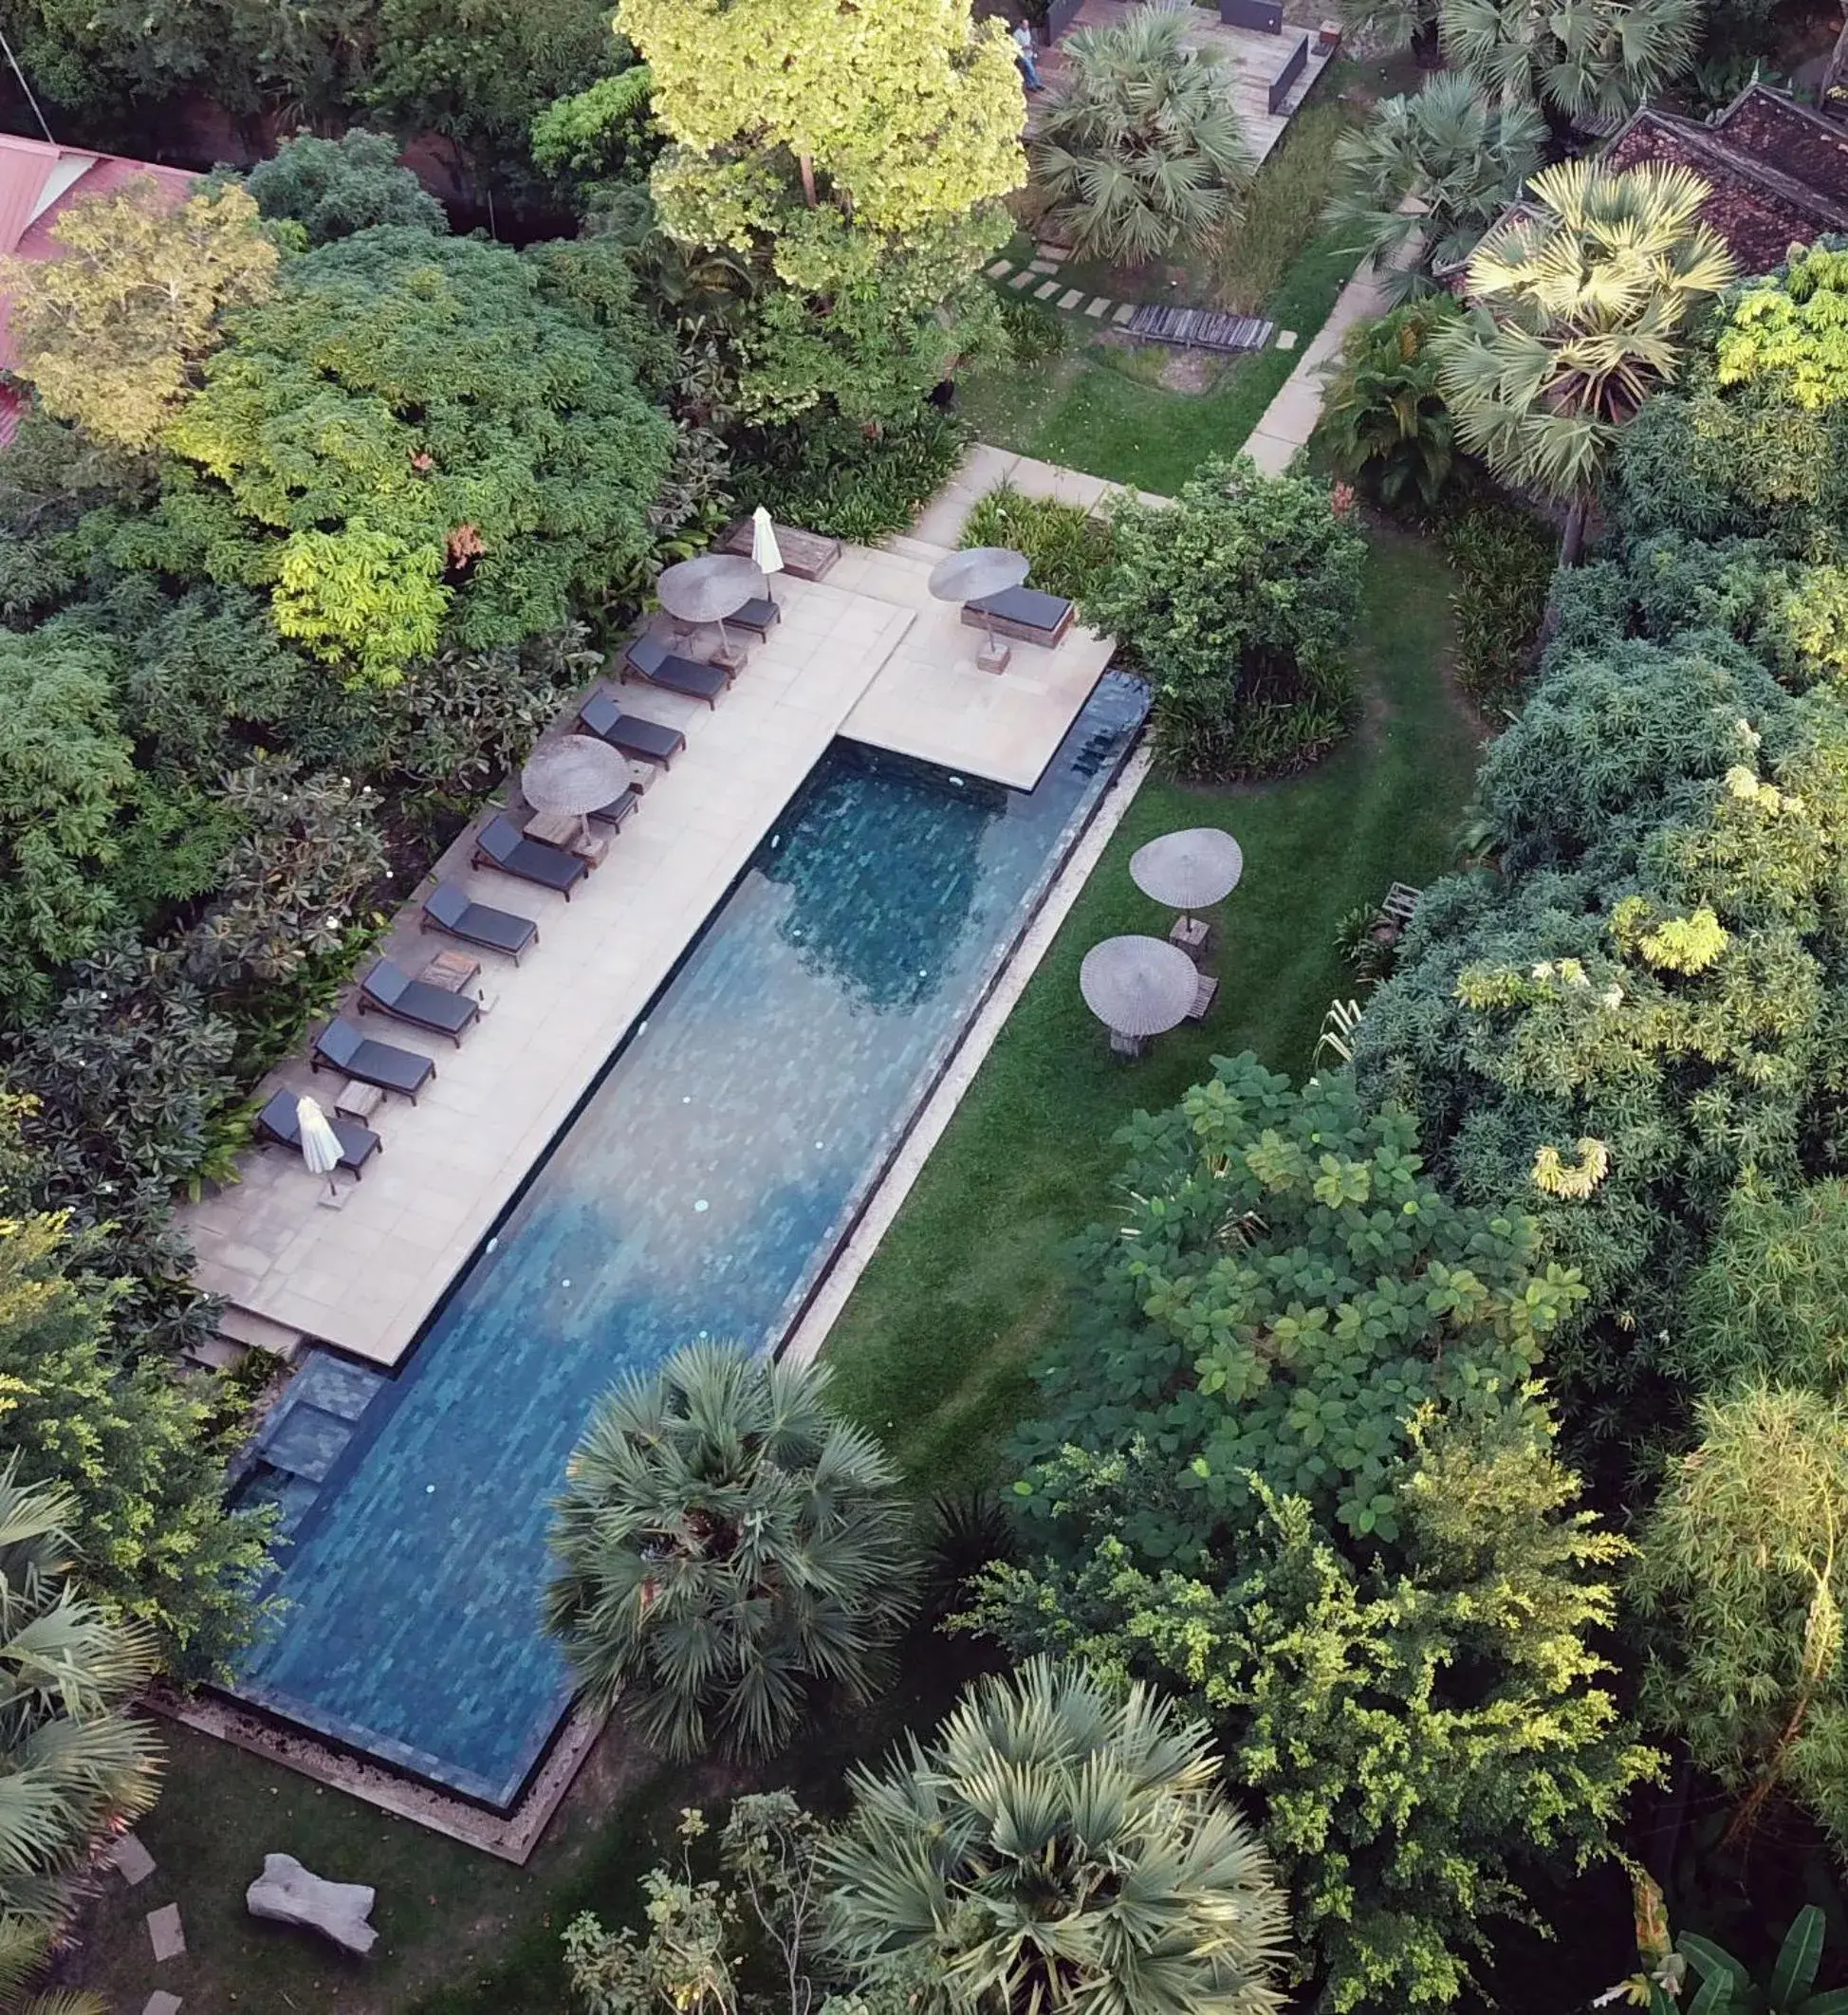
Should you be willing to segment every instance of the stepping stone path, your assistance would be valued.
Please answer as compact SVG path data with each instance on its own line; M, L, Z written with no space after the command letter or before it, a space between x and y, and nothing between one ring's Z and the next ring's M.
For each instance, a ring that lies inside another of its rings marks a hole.
M1034 290L1036 298L1044 301L1055 295L1060 291L1059 283L1055 280L1047 280Z
M1006 259L999 259L987 269L989 278L997 280L1006 276L1012 270L1010 262Z
M1037 256L1054 266L1062 265L1069 256L1070 248L1044 243L1038 243L1035 248Z
M154 1873L157 1865L153 1857L133 1832L127 1832L120 1839L109 1858L128 1887L137 1886Z
M162 1962L184 1955L187 1950L178 1904L168 1904L148 1913L146 1921L156 1962Z
M143 2008L142 2015L179 2015L183 2005L180 1997L165 1990L157 1990L150 1998Z
M1134 319L1135 307L1130 304L1122 304L1116 308L1111 318L1114 324L1120 325L1127 324Z
M1015 275L1008 283L1010 288L1017 291L1026 288L1035 277L1030 269L1024 269Z
M998 259L987 268L988 278L1019 293L1032 287L1035 299L1045 302L1058 295L1056 305L1061 311L1077 312L1084 299L1082 288L1069 287L1061 292L1058 269L1070 257L1069 248L1039 245L1032 262L1016 271L1007 258ZM1100 321L1108 314L1117 324L1126 324L1136 312L1132 305L1116 305L1107 297L1097 296L1081 309L1086 318Z
M1295 348L1298 339L1297 331L1289 330L1280 330L1275 338L1275 347L1282 351L1290 351Z
M1058 272L1057 263L1042 259L1037 259L1031 263L1030 269L1034 272L1048 276Z
M1083 297L1081 289L1070 289L1060 297L1058 305L1062 310L1068 310L1076 306Z
M1100 318L1112 305L1107 297L1095 297L1085 308L1086 316L1094 319Z

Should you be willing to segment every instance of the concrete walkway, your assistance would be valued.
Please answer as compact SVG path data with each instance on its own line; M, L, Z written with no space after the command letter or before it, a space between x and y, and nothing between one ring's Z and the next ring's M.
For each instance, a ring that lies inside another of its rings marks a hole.
M1319 419L1324 396L1327 370L1339 354L1346 331L1357 323L1377 318L1387 310L1384 291L1371 261L1364 261L1341 292L1327 320L1253 429L1243 449L1266 474L1282 474L1307 442Z

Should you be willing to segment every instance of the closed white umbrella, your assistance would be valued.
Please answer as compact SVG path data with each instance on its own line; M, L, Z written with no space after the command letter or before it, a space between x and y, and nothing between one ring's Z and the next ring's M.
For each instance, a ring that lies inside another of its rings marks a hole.
M766 507L759 505L752 513L752 534L750 558L755 565L767 576L783 570L785 564L769 512Z
M297 1118L305 1163L312 1174L328 1176L330 1195L337 1193L334 1175L342 1157L342 1147L334 1129L315 1099L305 1095L297 1100Z

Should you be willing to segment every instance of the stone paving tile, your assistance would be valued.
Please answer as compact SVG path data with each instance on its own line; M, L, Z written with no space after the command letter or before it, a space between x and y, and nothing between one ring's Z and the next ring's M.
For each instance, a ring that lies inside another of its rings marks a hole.
M987 270L988 276L992 279L999 279L1009 273L1012 269L1011 262L1005 258L995 261Z
M1134 305L1125 303L1118 306L1111 319L1115 324L1121 325L1126 324L1133 320L1136 311Z
M109 1858L128 1887L137 1886L154 1873L157 1865L153 1857L136 1834L131 1831L123 1834L118 1841Z
M1010 288L1018 291L1026 287L1033 280L1035 276L1031 268L1026 268L1017 273L1007 284Z
M1041 275L1049 275L1057 272L1057 263L1044 258L1036 258L1030 265L1030 270Z
M156 1962L163 1962L184 1955L187 1950L178 1904L167 1904L148 1913L146 1921Z
M180 2015L183 2005L180 1997L163 1989L155 1991L144 2006L142 2015Z
M1100 317L1113 305L1107 297L1096 297L1088 305L1085 309L1086 316L1095 319Z
M1275 347L1281 351L1290 351L1295 348L1298 341L1297 331L1284 329L1277 332L1275 339Z
M1073 288L1068 290L1060 297L1058 306L1063 310L1068 310L1076 306L1083 298L1081 289Z
M1035 250L1038 257L1053 266L1057 266L1065 262L1070 256L1070 248L1044 243L1036 244Z
M1034 289L1035 298L1044 301L1048 299L1060 292L1060 283L1056 280L1048 280Z

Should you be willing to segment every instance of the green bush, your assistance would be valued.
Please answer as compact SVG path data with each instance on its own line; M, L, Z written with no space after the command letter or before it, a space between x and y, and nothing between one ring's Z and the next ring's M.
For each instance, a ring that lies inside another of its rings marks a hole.
M966 547L991 545L1010 547L1026 554L1031 564L1030 584L1046 592L1085 603L1115 561L1115 545L1110 527L1077 506L1026 495L1004 483L979 499L966 522L961 543Z
M933 408L922 408L909 420L872 435L841 422L760 440L736 452L735 489L740 508L748 510L763 503L777 519L814 532L864 544L902 531L958 466L967 435L959 421Z
M1256 313L1269 299L1286 272L1319 231L1321 213L1335 187L1337 165L1334 144L1349 127L1348 115L1340 103L1326 102L1308 106L1293 120L1280 146L1255 174L1216 259L1219 303L1234 312Z
M1534 672L1546 601L1557 565L1558 546L1554 533L1534 515L1502 497L1481 497L1438 519L1437 537L1459 578L1452 601L1456 622L1458 681L1472 704L1490 715L1511 715Z
M1008 293L999 298L998 308L1001 323L1015 363L1025 365L1038 364L1062 353L1066 347L1066 326L1056 312L1018 294Z

